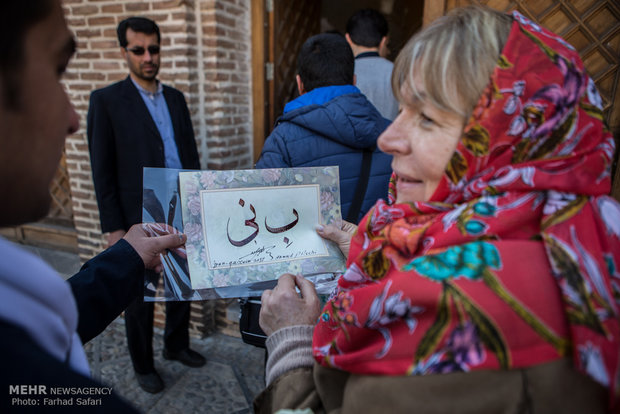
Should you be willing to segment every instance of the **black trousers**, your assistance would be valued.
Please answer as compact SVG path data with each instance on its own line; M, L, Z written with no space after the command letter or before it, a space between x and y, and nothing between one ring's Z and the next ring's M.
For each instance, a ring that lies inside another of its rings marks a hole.
M154 371L153 350L152 342L153 334L154 302L146 302L140 297L129 305L125 312L125 322L128 347L134 369L137 373L144 374ZM166 320L164 334L164 348L173 353L178 352L189 347L189 331L190 309L191 301L180 301L176 302L168 301L166 305ZM152 277L152 273L146 277Z

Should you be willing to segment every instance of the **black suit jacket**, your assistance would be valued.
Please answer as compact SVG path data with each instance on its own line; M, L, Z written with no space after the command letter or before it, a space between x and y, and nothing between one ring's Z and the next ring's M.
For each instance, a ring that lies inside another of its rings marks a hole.
M132 225L142 221L142 195L143 167L165 167L165 159L162 139L152 118L139 92L129 77L124 80L91 93L87 119L87 131L92 170L103 233L118 230L126 230ZM176 143L183 169L201 169L189 112L183 95L179 90L163 85L163 92L170 114L174 130Z

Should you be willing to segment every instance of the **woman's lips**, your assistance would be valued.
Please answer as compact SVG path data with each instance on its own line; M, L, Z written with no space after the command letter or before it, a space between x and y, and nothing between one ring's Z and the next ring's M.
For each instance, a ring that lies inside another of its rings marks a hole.
M396 174L396 181L399 182L406 184L418 184L422 182L423 181L414 178L408 177L404 177L398 174Z
M398 180L405 183L420 183L423 181L415 179L410 179L399 177Z
M411 177L404 177L395 173L396 199L397 202L412 202L424 200L425 189L426 185L424 181Z

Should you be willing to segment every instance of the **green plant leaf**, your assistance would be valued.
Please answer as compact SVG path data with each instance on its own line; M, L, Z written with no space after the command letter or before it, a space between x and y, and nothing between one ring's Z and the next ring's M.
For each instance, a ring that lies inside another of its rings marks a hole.
M537 333L548 342L552 344L557 351L562 355L567 355L569 350L569 342L565 339L558 336L519 301L510 294L504 287L497 278L494 273L487 269L483 272L483 278L487 286L499 297L510 306L513 311Z
M449 292L446 288L447 283L444 283L444 288L440 300L436 317L434 322L424 335L419 344L415 354L415 363L425 358L434 352L445 331L449 324L451 318L448 303Z

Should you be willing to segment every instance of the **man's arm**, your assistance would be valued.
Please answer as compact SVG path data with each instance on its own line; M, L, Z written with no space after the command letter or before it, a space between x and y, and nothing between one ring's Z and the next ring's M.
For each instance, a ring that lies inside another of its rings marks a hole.
M116 146L112 124L101 91L96 91L91 94L87 119L87 132L92 172L102 229L103 233L126 229L125 225L118 191L116 171L117 172Z
M77 331L84 344L100 333L134 300L143 294L144 267L158 271L161 267L159 255L162 251L179 247L185 243L186 237L164 223L157 226L166 230L157 234L169 234L151 238L141 223L131 227L124 238L108 249L86 262L80 271L68 280L73 292L78 310L78 327Z

